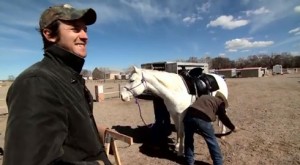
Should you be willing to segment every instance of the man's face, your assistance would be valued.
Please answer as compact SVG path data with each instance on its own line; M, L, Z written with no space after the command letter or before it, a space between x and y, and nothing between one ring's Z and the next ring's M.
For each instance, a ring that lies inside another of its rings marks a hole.
M85 58L87 54L87 49L86 49L88 37L87 32L87 27L83 21L77 20L75 21L60 21L60 24L58 29L58 33L59 37L57 38L56 45L57 45L74 54L82 58Z

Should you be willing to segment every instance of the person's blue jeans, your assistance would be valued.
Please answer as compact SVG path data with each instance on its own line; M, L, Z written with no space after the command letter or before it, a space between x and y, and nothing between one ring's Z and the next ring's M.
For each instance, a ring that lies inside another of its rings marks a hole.
M199 118L195 118L191 116L187 113L187 114L184 119L185 138L184 142L185 146L184 147L185 157L188 165L193 165L194 163L194 140L193 136L196 132L201 134L205 140L207 144L214 165L222 165L222 156L221 151L216 138L212 124L209 122Z

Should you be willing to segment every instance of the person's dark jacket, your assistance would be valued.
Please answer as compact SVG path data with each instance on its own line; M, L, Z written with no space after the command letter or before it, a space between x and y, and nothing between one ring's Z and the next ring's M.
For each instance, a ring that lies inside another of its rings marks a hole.
M110 164L103 146L100 142L99 134L97 129L92 110L93 106L93 99L90 93L86 87L84 79L79 74L84 63L84 59L80 58L69 52L56 46L52 46L45 51L43 60L33 65L20 74L12 84L7 94L8 117L7 126L5 137L5 144L3 165L37 165L60 164L90 164L99 164L95 161L100 159L106 161L106 164Z
M235 127L230 120L226 114L225 105L223 101L219 98L213 96L207 95L201 95L201 96L197 98L195 102L189 107L187 111L188 115L206 120L206 121L211 122L216 120L216 116L220 117L219 118L225 126L234 131Z

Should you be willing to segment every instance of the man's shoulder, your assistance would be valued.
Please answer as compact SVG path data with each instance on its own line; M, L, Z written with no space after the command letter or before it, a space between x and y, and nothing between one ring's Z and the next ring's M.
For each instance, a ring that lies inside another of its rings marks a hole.
M47 68L45 68L41 62L38 62L32 65L27 68L22 72L18 76L16 80L20 79L24 79L32 77L42 77L42 75L46 75L47 73Z
M34 79L38 78L39 79L45 79L50 80L54 78L54 74L55 75L63 71L60 70L56 67L52 66L47 63L43 62L45 61L40 61L33 64L20 73L15 80L16 81L22 81L26 79Z

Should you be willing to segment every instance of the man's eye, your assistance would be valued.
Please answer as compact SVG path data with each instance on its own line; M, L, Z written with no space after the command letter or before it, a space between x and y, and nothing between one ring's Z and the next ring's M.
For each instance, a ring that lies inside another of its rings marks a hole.
M79 33L81 29L79 28L72 28L72 32L73 31L77 33Z
M87 32L87 27L74 27L72 30L77 33L78 33L82 30L86 32Z

